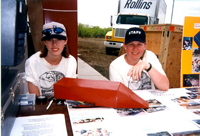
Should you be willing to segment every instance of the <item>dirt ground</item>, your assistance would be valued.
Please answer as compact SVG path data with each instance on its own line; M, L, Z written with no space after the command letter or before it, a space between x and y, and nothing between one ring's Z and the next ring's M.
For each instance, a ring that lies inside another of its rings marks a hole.
M104 40L104 38L78 38L78 57L80 58L87 63L92 67L95 69L105 77L109 79L109 66L112 61L116 58L118 57L118 52L113 52L113 54L111 55L107 55L105 51Z

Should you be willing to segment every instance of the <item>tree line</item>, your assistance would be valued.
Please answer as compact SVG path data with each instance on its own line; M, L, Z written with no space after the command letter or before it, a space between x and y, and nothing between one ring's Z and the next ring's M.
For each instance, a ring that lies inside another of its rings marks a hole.
M112 30L112 29L111 27L105 28L101 28L98 26L92 26L91 28L91 26L79 23L78 26L78 35L79 37L83 37L98 38L104 38L107 32Z

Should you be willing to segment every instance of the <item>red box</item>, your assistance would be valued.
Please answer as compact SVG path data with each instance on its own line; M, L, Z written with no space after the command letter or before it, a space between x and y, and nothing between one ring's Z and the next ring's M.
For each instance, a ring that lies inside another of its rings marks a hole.
M141 98L136 94L129 89L123 84L119 82L108 81L96 80L83 79L67 78L62 78L61 80L54 84L54 98L59 99L65 99L69 100L82 101L86 102L95 103L95 106L99 106L117 108L148 108L149 106L148 102L147 102Z

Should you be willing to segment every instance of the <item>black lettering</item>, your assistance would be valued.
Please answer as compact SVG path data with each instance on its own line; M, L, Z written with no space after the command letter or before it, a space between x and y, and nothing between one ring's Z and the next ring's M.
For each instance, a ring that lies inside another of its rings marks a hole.
M145 9L145 8L147 4L147 2L143 2L141 8L139 9Z
M125 8L129 9L127 8L134 9L150 9L150 8L152 4L152 2L143 2L143 0L139 0L135 1L131 0L127 0L126 4L125 4L124 8Z
M151 7L152 3L153 2L149 2L146 6L145 8L148 9Z
M140 5L141 1L142 0L138 0L136 4L136 7L134 7L138 9Z
M138 6L138 1L140 0L137 0L136 4L135 5L136 10Z
M138 9L141 9L142 0L141 0L138 6Z
M132 0L127 0L126 4L125 4L124 8L129 8L131 6L129 6L132 2Z
M130 9L135 8L136 4L136 2L132 2L130 8L132 8Z

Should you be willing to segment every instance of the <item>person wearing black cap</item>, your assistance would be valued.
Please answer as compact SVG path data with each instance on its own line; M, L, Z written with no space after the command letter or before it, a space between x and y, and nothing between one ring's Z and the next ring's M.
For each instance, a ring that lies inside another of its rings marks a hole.
M123 48L125 49L126 53L122 55L117 58L110 64L109 71L109 77L111 81L115 81L123 83L125 85L132 90L154 90L155 86L159 89L165 91L169 90L169 81L163 69L161 64L158 59L154 53L148 50L146 50L147 46L146 41L146 35L143 29L137 28L131 28L126 31L125 40L123 44Z
M43 35L42 40L45 46L41 49L43 50L37 52L27 59L25 65L25 74L24 78L27 82L29 93L33 93L37 96L41 95L49 97L52 97L54 93L53 84L57 82L59 80L64 77L67 77L76 78L76 74L77 64L76 59L71 55L69 53L67 45L68 40L67 35L66 29L64 25L60 23L56 22L51 22L43 25L43 29L42 33Z

